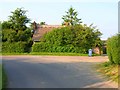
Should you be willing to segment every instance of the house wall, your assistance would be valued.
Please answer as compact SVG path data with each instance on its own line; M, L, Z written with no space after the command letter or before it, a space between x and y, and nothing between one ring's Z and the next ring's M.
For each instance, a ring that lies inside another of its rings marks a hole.
M101 52L99 48L100 47L95 47L94 49L93 47L93 52L96 54L101 54Z
M97 47L93 48L93 52L96 54L100 54L98 55L103 54L107 54L107 47L105 46L103 46L101 51L99 48L100 47Z

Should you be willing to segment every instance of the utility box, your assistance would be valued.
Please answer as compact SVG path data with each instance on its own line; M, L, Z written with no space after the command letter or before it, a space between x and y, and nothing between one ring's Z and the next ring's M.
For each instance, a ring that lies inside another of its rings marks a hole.
M91 58L92 54L92 49L89 49L88 52L88 56L90 56Z

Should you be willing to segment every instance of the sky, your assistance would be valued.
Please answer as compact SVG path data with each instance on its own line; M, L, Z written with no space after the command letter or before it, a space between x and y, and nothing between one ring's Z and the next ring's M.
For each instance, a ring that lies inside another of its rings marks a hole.
M47 23L47 24L54 25L59 25L63 22L62 17L62 16L66 14L65 11L66 11L72 6L78 13L78 18L81 18L83 23L89 25L93 23L94 27L95 25L103 35L101 37L102 40L105 40L110 37L118 33L118 1L116 0L80 0L66 0L68 1L62 0L26 0L0 0L0 13L1 11L0 17L0 21L3 21L8 20L8 16L11 15L11 11L13 11L17 8L21 8L22 7L29 12L26 13L29 19L30 17L31 21L31 22L35 21L38 23L42 22L43 21Z

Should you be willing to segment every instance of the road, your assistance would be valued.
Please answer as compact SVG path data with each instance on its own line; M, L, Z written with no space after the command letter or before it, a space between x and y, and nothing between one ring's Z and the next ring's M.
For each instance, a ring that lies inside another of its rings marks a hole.
M8 78L8 88L113 88L117 86L111 84L111 82L107 81L107 79L98 73L96 71L94 67L97 63L104 62L108 60L107 56L88 57L86 56L3 56L2 58L3 62Z

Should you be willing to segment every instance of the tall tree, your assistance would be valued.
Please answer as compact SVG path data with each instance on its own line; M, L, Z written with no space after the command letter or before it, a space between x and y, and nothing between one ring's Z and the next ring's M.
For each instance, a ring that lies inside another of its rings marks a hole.
M69 10L68 8L68 11L67 11L65 16L64 14L62 18L64 22L63 21L63 25L73 25L71 26L82 23L81 21L82 20L77 18L78 14L75 10L75 8L74 10L71 6Z
M18 31L18 30L22 30L23 31L27 29L27 28L26 24L29 23L30 19L27 18L26 13L27 11L22 8L17 8L14 12L10 12L13 14L10 16L9 17L9 21L11 25L11 29Z
M26 26L27 23L29 23L30 19L28 19L28 17L26 15L26 10L24 10L21 8L17 8L15 11L11 12L12 14L13 15L9 16L9 20L2 23L2 25L4 29L2 29L2 41L4 42L8 41L9 42L19 42L20 41L29 42L30 39L31 41L32 32L31 34L31 29Z

